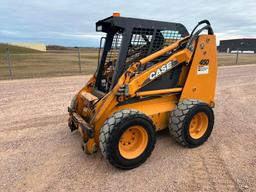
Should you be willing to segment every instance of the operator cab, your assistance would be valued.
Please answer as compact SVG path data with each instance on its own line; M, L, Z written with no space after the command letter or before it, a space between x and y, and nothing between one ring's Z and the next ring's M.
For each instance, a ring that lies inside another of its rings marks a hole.
M118 14L114 13L111 17L101 20L96 23L96 31L106 33L106 37L101 37L97 71L96 72L96 81L93 94L99 97L102 97L114 87L120 77L131 64L167 46L184 37L190 35L185 27L185 26L179 23L165 22L132 18L122 17ZM154 86L154 82L143 88L145 90L150 90L157 86L159 88L159 83L161 84L160 88L165 89L171 87L177 81L178 75L175 79L175 71L165 77L161 77L163 81L157 81L158 85ZM143 66L142 71L157 63L161 57ZM180 70L179 68L174 70Z

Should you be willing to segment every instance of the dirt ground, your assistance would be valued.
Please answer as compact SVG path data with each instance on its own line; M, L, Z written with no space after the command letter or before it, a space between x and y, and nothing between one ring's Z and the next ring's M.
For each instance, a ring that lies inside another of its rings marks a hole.
M99 152L90 156L84 154L80 146L80 137L78 133L70 133L67 124L67 107L72 97L86 81L88 77L80 76L4 81L0 81L0 177L0 191L108 191L245 191L256 191L256 83L256 65L243 65L245 66L223 67L219 68L215 113L216 117L214 130L208 141L203 145L194 149L187 149L180 146L171 139L166 130L158 134L156 146L151 156L141 167L128 171L121 171L111 166L104 160Z

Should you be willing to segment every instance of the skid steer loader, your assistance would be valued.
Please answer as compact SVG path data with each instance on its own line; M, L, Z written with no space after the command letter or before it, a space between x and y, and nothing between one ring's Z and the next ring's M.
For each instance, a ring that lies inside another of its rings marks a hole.
M150 156L156 141L156 132L168 128L171 136L181 145L187 147L196 147L204 143L212 132L214 121L214 115L213 111L217 68L216 53L216 39L209 21L207 20L200 21L190 34L182 24L178 23L164 22L123 17L118 14L113 15L96 23L96 31L107 33L105 37L101 38L100 44L98 65L95 73L83 88L74 97L68 110L70 116L68 124L72 132L78 129L82 136L82 147L86 153L91 154L95 152L100 148L102 155L114 166L121 169L132 169L142 164Z

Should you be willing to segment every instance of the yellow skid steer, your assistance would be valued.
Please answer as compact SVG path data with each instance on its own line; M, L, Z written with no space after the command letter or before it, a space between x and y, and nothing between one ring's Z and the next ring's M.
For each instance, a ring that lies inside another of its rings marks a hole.
M98 66L96 72L82 89L74 97L68 110L70 117L68 123L71 131L79 130L82 136L82 147L87 154L95 153L99 149L104 157L114 166L121 169L132 169L142 164L150 155L155 146L156 138L156 132L168 128L171 136L181 145L187 147L196 147L204 143L211 134L214 123L214 115L213 111L217 69L216 50L216 39L209 21L207 20L200 21L190 34L182 24L176 23L121 17L118 13L97 22L96 31L107 33L106 36L101 38L99 52Z

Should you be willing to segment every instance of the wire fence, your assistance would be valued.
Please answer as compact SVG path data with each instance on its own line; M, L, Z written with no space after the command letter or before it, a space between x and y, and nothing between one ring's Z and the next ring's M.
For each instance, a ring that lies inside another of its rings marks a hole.
M92 74L96 70L98 57L98 49L81 49L77 48L72 50L51 50L46 52L24 53L12 53L12 51L8 49L4 52L0 53L0 80L7 79L15 79L28 78L43 77L60 76L69 75L88 74Z
M9 79L33 78L40 77L64 76L67 75L90 74L94 74L98 61L98 49L94 48L76 48L78 49L66 50L50 50L46 52L24 53L12 52L12 50L7 49L4 51L0 52L0 80ZM256 64L256 54L249 54L235 53L231 54L225 53L218 53L218 62L220 66L231 65Z
M236 65L256 64L256 54L248 53L242 53L236 52L238 53L218 53L218 64L219 66Z

